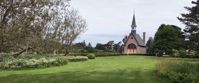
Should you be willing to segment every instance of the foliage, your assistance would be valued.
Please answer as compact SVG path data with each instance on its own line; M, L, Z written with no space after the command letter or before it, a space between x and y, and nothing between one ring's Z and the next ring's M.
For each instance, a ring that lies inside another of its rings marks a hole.
M83 42L75 43L77 44L73 45L75 49L85 49L86 47L86 42L84 40Z
M2 62L0 62L0 69L21 69L36 68L44 68L52 66L57 66L64 65L68 63L68 59L61 57L54 57L52 58L44 57L42 58L38 58L40 59L36 58L26 59L22 58L14 59L9 59Z
M87 55L88 59L95 59L95 54L91 53Z
M90 53L97 52L97 49L93 48L90 42L89 42L87 46L85 41L82 42L76 43L74 46L74 50L71 52L76 53Z
M89 59L87 57L81 56L77 56L75 57L74 57L67 59L71 62L76 62L87 61Z
M102 50L106 52L115 52L119 53L121 48L121 42L115 43L113 42L115 41L110 41L105 44L97 43L96 47L95 48L95 49Z
M14 57L10 56L11 55L7 53L3 53L1 54L0 55L0 61L9 60L7 59L12 59Z
M13 55L16 57L21 54L25 52L29 52L29 53L33 52L42 53L63 53L70 48L75 39L82 33L86 30L86 23L84 19L80 16L78 15L78 11L70 7L70 0L21 0L23 1L17 0L1 0L0 3L0 53L3 52L15 52Z
M173 49L173 54L170 56L180 57L184 58L187 57L187 53L186 50L177 50Z
M154 54L154 52L152 51L154 51L152 47L153 42L153 38L151 37L150 37L147 42L146 45L147 49L147 53L150 54Z
M53 55L46 55L48 54L44 55L22 55L16 58L13 57L9 54L5 54L0 56L0 69L21 69L19 70L24 69L40 68L44 68L54 66L59 66L64 65L68 63L68 61L71 62L75 62L86 61L89 59L85 56L69 56Z
M199 58L199 52L196 52L195 57L198 58Z
M180 57L185 58L187 57L187 53L186 50L179 50L179 52L178 52Z
M100 43L97 43L95 49L101 50L105 50L106 49L104 45Z
M178 49L183 48L184 39L180 28L176 26L172 25L166 25L162 24L159 28L155 35L155 36L152 47L155 53L159 53L157 54L161 56L162 55L164 54L162 53L168 54L172 54L172 49Z
M181 61L174 59L169 60L161 61L157 66L157 71L159 75L169 78L171 80L172 80L173 83L198 83L199 81L199 79L197 78L199 75L199 64L198 62L194 63L195 62L189 62Z
M114 51L118 53L121 53L121 50L122 42L117 42L119 43L114 44Z
M173 50L173 53L175 53L171 55L174 55L175 57L188 58L199 58L197 54L198 52L191 50L187 51L189 50L185 50L181 49L179 50Z
M121 54L119 53L106 52L98 52L94 54L97 56L95 57L104 57L117 56L121 56Z
M187 13L181 14L181 17L178 17L179 20L186 25L186 29L185 27L184 31L186 33L188 41L189 39L188 49L195 50L195 51L199 51L199 39L198 41L199 37L199 0L194 1L196 0L192 1L192 4L195 6L191 7L185 7L185 9L189 12Z
M90 42L89 43L87 47L89 50L89 48L93 48Z

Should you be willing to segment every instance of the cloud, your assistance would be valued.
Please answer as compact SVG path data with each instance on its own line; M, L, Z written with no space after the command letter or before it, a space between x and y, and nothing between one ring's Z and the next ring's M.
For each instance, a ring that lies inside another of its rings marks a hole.
M111 40L115 40L117 41L122 39L123 35L127 35L131 31L131 27L130 27L133 15L133 11L135 10L137 24L138 26L137 31L141 36L143 31L147 33L147 37L152 36L154 36L155 32L160 25L164 23L167 24L171 24L179 26L183 28L184 26L183 24L178 21L176 17L180 16L180 13L186 12L184 8L184 6L190 6L190 0L72 0L71 6L79 10L81 16L82 14L83 18L85 18L88 24L88 31L84 34L80 36L82 37L78 39L79 41L86 40L92 42L96 42L96 41L104 43Z

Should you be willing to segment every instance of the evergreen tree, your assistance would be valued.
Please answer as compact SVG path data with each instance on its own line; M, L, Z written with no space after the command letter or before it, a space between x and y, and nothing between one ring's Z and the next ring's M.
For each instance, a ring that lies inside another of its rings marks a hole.
M86 52L95 52L95 50L92 46L90 42L89 42L85 49L86 50L88 51Z
M182 48L184 44L183 45L184 37L182 35L181 29L179 27L172 25L163 25L165 24L161 25L155 35L154 41L152 47L155 51L157 55L158 52L158 55L163 55L163 53L170 54L172 54L172 49L180 49Z
M117 44L114 44L114 51L119 53L120 51L122 42L118 42Z
M89 43L87 47L88 48L93 48L90 42Z
M105 46L103 44L99 43L98 42L95 48L95 49L102 50L106 50Z
M188 45L190 45L187 47L194 48L191 50L194 50L199 51L199 0L195 1L191 1L193 2L191 3L195 5L192 7L185 7L185 9L189 12L187 13L181 14L181 17L178 17L179 20L186 25L186 29L185 27L184 31L187 35L188 33L188 38L190 42Z
M148 55L149 54L153 54L153 50L152 46L153 42L153 38L151 37L150 37L147 42L146 44L147 50Z

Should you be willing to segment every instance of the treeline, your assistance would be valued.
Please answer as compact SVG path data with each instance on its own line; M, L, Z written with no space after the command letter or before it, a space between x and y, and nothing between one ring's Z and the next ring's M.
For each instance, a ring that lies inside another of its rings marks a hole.
M91 43L86 44L86 43L84 40L83 42L75 43L73 46L73 50L74 48L73 52L76 53L103 53L101 54L106 53L120 53L122 49L121 48L121 44L123 43L119 42L117 43L113 41L108 41L108 42L104 44L100 43L97 43L96 46L92 46Z
M0 3L0 53L8 53L13 52L13 56L17 56L24 52L45 53L63 53L67 54L73 42L80 34L86 30L87 24L86 26L86 22L79 14L78 16L78 11L70 7L70 0L1 0Z

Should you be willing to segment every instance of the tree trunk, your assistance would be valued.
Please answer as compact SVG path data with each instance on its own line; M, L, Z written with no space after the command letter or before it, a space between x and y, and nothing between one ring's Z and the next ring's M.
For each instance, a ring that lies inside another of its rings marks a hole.
M25 49L24 49L19 52L12 55L13 57L17 57L23 53L31 49L34 49L29 47Z
M69 53L68 49L66 49L64 56L67 56Z
M1 35L2 36L1 39L0 43L1 41L0 46L0 53L2 53L4 48L4 34L3 33L5 32L2 32Z
M4 52L3 51L3 48L1 46L0 48L0 53Z

